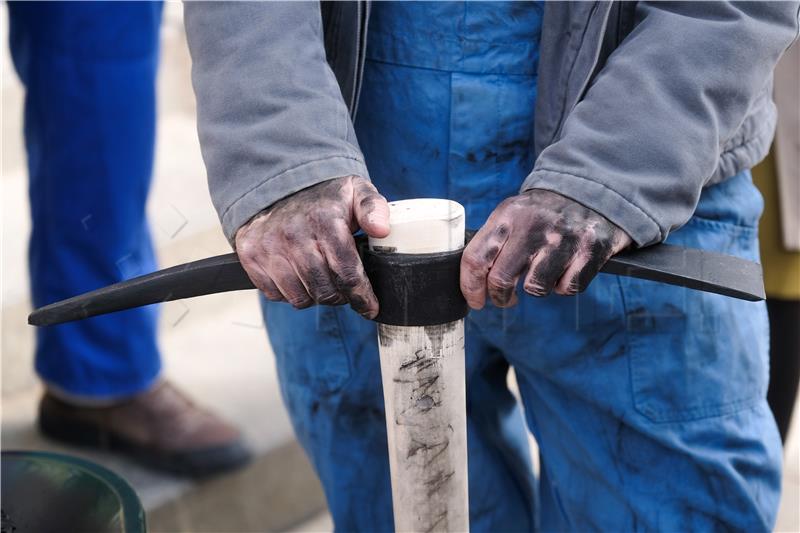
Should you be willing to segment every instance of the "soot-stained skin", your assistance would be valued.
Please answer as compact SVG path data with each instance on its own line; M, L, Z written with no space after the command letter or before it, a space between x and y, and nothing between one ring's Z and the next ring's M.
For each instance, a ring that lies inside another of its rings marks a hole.
M494 211L485 224L466 247L462 258L460 279L462 291L470 307L477 310L483 307L487 294L496 307L511 307L517 303L516 286L521 276L525 275L523 287L526 292L534 296L546 296L552 291L564 295L571 295L583 291L609 258L629 245L632 240L623 230L598 213L562 195L546 190L532 189L503 201Z
M271 301L286 301L300 310L315 304L338 305L348 303L361 315L371 319L378 314L378 303L364 270L356 249L353 233L360 228L373 237L386 237L389 232L389 208L385 199L368 180L355 176L331 179L300 191L278 202L252 219L237 231L235 239L236 251L245 270L255 285Z

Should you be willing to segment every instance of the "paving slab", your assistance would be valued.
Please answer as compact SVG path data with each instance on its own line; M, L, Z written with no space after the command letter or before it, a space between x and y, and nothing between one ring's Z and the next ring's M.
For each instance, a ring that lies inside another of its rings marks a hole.
M330 513L324 512L315 516L309 520L301 524L290 529L288 533L331 533L334 529L333 522Z
M295 527L299 524L307 524L305 531L312 531L321 526L316 522L306 522L325 510L325 498L318 481L302 450L296 442L292 442L261 457L247 468L239 472L200 484L181 498L172 501L148 513L148 525L151 532L190 531L194 533L208 532L213 533L236 531L283 531Z

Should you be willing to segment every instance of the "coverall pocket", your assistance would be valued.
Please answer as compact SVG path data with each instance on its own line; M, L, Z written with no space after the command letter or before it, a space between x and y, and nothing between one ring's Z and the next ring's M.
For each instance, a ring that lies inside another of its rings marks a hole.
M629 278L619 278L625 307L626 327L633 401L636 410L653 422L680 422L731 414L752 406L765 396L768 370L767 355L768 330L764 303L748 302L714 294ZM668 243L704 249L751 259L757 259L757 237L755 227L696 217L669 238Z

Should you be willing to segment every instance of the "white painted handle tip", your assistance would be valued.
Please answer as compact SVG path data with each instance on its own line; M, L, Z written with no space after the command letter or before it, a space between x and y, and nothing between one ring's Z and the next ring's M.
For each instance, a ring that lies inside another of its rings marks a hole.
M465 219L465 211L462 205L452 200L423 198L403 200L389 203L390 213L390 234L384 238L369 238L370 249L389 251L400 253L431 253L457 250L464 247Z

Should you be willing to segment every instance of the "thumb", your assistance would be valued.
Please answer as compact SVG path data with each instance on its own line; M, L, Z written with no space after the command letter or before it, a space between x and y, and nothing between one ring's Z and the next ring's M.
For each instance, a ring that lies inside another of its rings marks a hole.
M389 218L389 207L385 198L379 194L375 187L370 182L363 178L354 178L353 183L354 187L353 206L355 218L358 224L370 237L381 238L388 236L390 231Z

